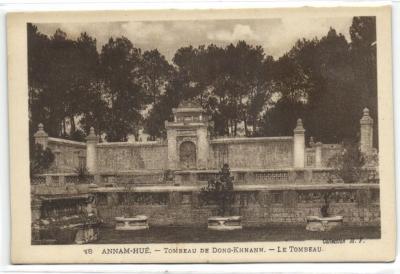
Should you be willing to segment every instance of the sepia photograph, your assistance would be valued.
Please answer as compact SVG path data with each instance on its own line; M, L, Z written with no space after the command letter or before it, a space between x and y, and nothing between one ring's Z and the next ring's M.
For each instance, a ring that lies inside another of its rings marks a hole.
M133 16L115 20L73 20L26 20L26 114L22 121L27 124L29 178L26 184L29 200L29 240L31 246L99 246L101 255L147 253L196 255L199 251L190 244L233 243L230 247L210 247L210 253L277 253L284 247L240 246L235 243L297 243L286 247L289 253L323 253L329 245L341 245L382 239L382 183L395 186L393 181L381 182L381 148L386 137L380 131L381 113L385 111L391 116L391 108L381 109L379 103L377 46L382 42L377 39L377 16L348 12L334 16L326 12L316 16L289 16L294 10L283 14L275 13L271 16L240 16L165 18L139 20ZM146 244L174 244L163 248L153 248ZM119 245L142 244L132 250ZM307 245L307 241L317 241L326 245ZM189 245L180 249L177 243Z

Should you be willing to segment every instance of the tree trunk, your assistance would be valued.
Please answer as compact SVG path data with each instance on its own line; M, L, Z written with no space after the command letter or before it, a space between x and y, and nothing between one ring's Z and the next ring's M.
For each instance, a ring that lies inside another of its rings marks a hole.
M75 134L76 128L74 117L73 115L70 116L71 126L70 134L71 136L74 132Z

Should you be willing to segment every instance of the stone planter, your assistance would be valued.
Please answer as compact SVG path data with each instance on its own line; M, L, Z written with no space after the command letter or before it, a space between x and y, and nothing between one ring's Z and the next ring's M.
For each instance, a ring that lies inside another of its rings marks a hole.
M148 221L148 217L143 215L136 215L138 216L130 217L116 217L115 220L116 221L115 228L117 230L144 230L149 229Z
M209 218L208 219L208 229L210 230L225 231L236 230L240 230L242 229L242 225L241 220L242 220L241 216L230 216L224 217L218 216L214 216Z
M90 183L89 185L89 189L94 189L98 188L98 185L94 183Z
M306 230L313 231L329 231L333 229L342 225L343 221L343 216L322 217L314 216L307 216L306 219L307 221Z

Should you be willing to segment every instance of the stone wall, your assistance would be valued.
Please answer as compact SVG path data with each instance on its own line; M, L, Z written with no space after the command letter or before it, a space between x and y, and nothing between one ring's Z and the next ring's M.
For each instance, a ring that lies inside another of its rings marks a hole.
M228 138L211 140L207 168L210 169L219 169L224 163L228 163L232 169L280 169L291 168L293 165L293 137L269 137L267 138ZM168 150L166 144L157 142L152 142L148 143L101 143L96 145L96 162L98 173L114 173L138 170L164 170L168 169ZM86 160L86 143L76 142L63 139L48 137L48 146L55 155L55 160L49 171L58 173L65 172L73 172L80 164L84 164ZM327 167L330 158L341 151L342 146L335 144L321 144L321 165L318 167ZM316 147L305 148L305 166L309 168L316 167Z
M154 142L144 143L139 144L135 143L105 143L97 144L97 169L99 173L116 173L137 170L158 170L167 169L167 145L162 143Z
M291 167L293 163L293 137L279 137L273 138L269 137L267 138L231 138L211 140L207 167L209 169L219 169L223 163L228 163L232 169L255 169L284 168ZM159 143L144 143L140 144L126 143L103 143L97 145L97 168L100 173L117 172L123 172L135 170L155 170L168 169L168 153L167 144Z
M51 172L61 173L64 172L74 172L80 165L83 166L85 165L86 151L86 144L81 142L77 142L63 139L49 137L48 140L47 145L51 150L55 157L54 161L50 169Z
M224 163L228 163L231 169L235 169L239 168L244 169L259 169L282 168L293 167L293 137L263 137L261 138L228 138L211 140L210 154L209 159L209 168L214 169L220 169Z
M344 223L350 225L380 225L379 186L371 187L360 186L357 187L338 190L320 189L301 189L249 190L236 192L233 213L243 217L243 225L250 227L282 223L297 225L306 223L306 216L313 215L319 216L323 201L324 193L330 193L330 204L329 213L333 215L343 215ZM216 206L208 205L201 199L198 191L190 191L186 189L181 191L147 192L132 193L120 192L97 192L97 208L100 216L106 224L113 225L115 216L123 216L144 215L148 216L150 225L157 226L165 225L176 226L206 226L208 217L216 213Z
M251 169L255 170L260 169L285 169L293 167L293 137L264 137L262 138L233 138L215 139L210 141L210 148L208 160L207 169L219 170L224 163L228 163L231 169ZM100 143L96 145L96 161L97 169L100 174L105 173L120 173L138 170L164 170L168 169L168 153L167 144L158 142L136 143ZM61 173L64 172L73 172L80 164L84 164L86 160L86 143L76 142L73 141L50 137L48 141L48 147L52 150L55 155L55 160L49 172ZM323 144L321 147L321 163L320 167L327 167L330 158L340 151L341 146L334 144ZM305 148L305 166L309 168L316 167L316 159L315 147Z

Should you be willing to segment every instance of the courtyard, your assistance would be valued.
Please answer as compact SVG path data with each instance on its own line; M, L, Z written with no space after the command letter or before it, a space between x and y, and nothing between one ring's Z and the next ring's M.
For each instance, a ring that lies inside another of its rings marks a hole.
M331 231L321 232L306 231L305 226L297 225L270 225L272 226L245 228L241 230L233 231L211 231L204 227L176 227L170 226L156 227L152 227L148 230L136 231L118 231L110 227L100 229L100 238L94 244L121 244L144 243L178 243L233 242L252 242L256 241L260 242L281 241L327 240L346 240L355 239L359 241L361 239L378 239L381 237L380 226L346 226L340 227Z

